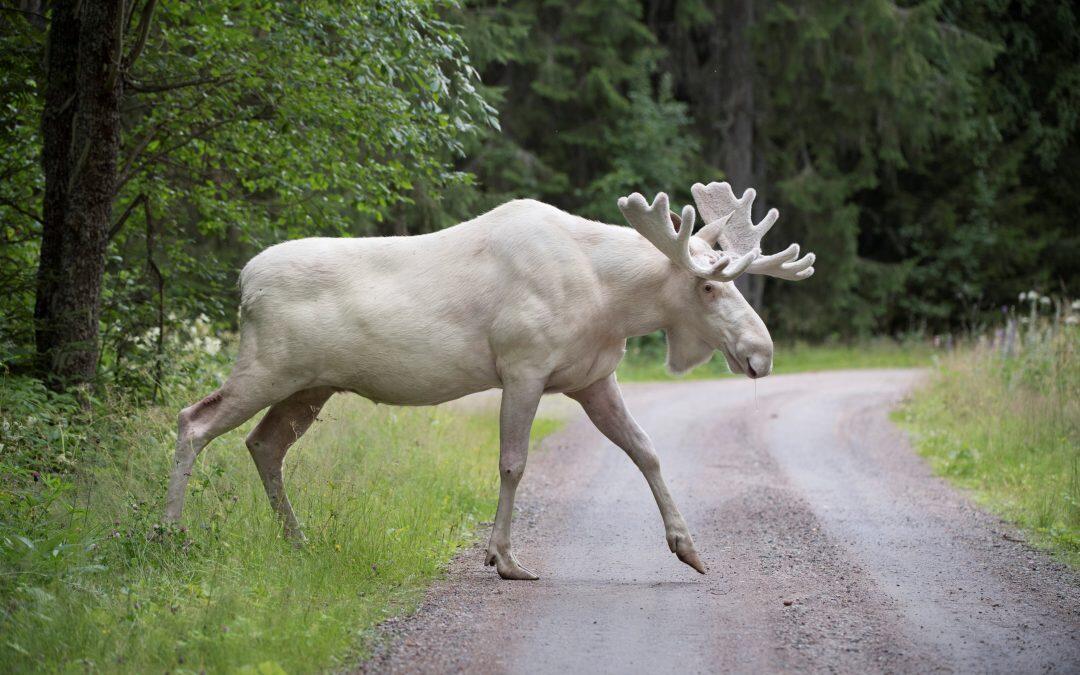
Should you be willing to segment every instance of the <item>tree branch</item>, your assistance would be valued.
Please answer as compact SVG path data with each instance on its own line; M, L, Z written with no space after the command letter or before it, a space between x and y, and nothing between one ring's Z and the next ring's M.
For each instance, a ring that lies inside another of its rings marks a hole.
M122 68L122 64L124 27L124 12L122 11L117 14L114 30L115 47L113 52L109 57L109 64L106 79L106 90L111 91L115 85Z
M132 79L125 79L125 82L132 91L140 93L158 93L183 88L208 84L223 84L231 81L235 78L230 77L209 77L195 78L172 82L150 83L141 83Z
M107 236L107 240L111 241L120 230L133 211L139 204L147 201L147 195L141 192L127 207L124 212L118 220L110 229Z
M159 138L162 132L166 131L163 138L168 138L167 128L171 124L175 123L181 114L194 112L204 102L197 100L189 104L181 106L177 106L178 114L172 117L167 117L159 122L137 143L124 162L123 167L118 173L118 178L115 190L116 194L133 176L132 169L134 165L151 142ZM224 77L221 82L227 81Z
M130 0L130 3L126 7L124 23L125 31L130 30L133 17L135 13L136 0Z
M0 7L0 11L4 11L22 14L26 16L36 18L46 22L47 16L41 13L14 7Z
M129 69L141 54L147 41L151 20L156 4L156 0L148 0L143 7L139 22L137 29L137 38L132 50L124 62L125 69Z
M70 195L79 176L87 160L91 146L91 141L89 139L84 143L76 162L71 172L66 188L66 194ZM72 144L74 144L75 139L73 135Z
M165 120L154 127L137 145L125 162L123 167L118 173L118 178L116 183L115 192L119 192L120 188L131 178L131 170L134 164L151 142L158 138L158 134L168 125L165 123L172 120ZM164 135L167 139L168 134Z
M152 155L145 161L140 163L138 167L134 166L135 162L141 155L140 150L130 158L127 166L128 170L124 172L118 180L115 188L117 192L136 174L136 170L151 164L161 161L174 151L179 149L195 140L202 140L206 134L216 129L248 118L238 116L203 125L189 134L182 140Z
M151 399L156 402L163 376L164 358L163 360L165 323L164 300L165 280L153 256L155 245L155 230L149 200L142 193L146 234L146 254L147 268L156 281L157 291L157 317L158 321L157 348L154 389Z
M13 202L5 198L0 198L0 204L9 208L25 216L34 220L40 224L44 224L42 217L30 211L24 209Z

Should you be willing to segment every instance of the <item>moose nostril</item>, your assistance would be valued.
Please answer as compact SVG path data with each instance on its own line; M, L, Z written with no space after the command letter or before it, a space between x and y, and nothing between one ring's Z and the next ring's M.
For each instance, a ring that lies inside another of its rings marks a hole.
M749 358L747 358L747 372L751 378L756 378L758 375L753 367Z

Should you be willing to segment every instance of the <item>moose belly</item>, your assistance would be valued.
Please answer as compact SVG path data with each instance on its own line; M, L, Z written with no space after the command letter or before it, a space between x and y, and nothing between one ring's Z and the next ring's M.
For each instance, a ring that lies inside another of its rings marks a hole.
M324 386L357 393L374 401L402 405L432 405L497 386L498 382L490 349L483 338L430 321L426 325L405 319L400 313L383 312L381 321L357 321L343 315L342 306L322 305L310 302L300 306L292 305L288 311L264 312L259 317L251 316L248 331L254 337L248 341L255 349L254 358L289 380L303 382L305 387Z
M498 386L498 383L487 378L471 376L433 376L427 371L403 369L395 373L383 373L355 377L351 382L334 385L358 394L377 403L414 406L434 405L457 399L467 395Z
M337 373L327 373L331 385L357 393L376 402L398 405L432 405L456 399L466 395L498 386L498 381L490 358L465 350L447 349L445 344L439 350L381 350L369 344L363 352L353 354Z

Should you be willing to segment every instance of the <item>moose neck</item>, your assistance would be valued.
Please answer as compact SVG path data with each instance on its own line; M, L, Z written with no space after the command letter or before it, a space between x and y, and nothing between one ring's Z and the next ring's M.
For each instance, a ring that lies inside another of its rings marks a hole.
M612 235L597 246L592 256L593 266L604 287L608 321L621 338L645 335L663 329L669 329L677 311L670 300L687 292L682 287L690 283L685 273L678 269L650 243L629 228L612 227Z

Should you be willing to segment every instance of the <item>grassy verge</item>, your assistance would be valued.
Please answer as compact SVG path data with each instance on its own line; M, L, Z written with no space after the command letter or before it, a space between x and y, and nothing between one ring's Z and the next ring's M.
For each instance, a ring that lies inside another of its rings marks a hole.
M938 473L971 492L979 503L1028 530L1033 543L1051 549L1073 565L1080 565L1080 353L1080 329L1066 328L1054 337L1024 349L1020 356L1004 359L998 351L983 347L961 351L942 359L929 382L895 417L910 431L918 448Z
M242 438L252 423L215 441L200 458L191 483L183 530L157 531L174 437L175 406L123 412L73 425L31 414L11 400L19 384L8 378L0 407L3 423L0 546L0 672L47 671L112 672L305 672L345 665L357 659L369 627L388 616L408 610L457 549L472 537L478 520L492 517L497 495L497 424L494 416L460 416L444 410L377 407L355 396L336 396L320 416L324 419L293 448L286 462L286 484L311 542L300 550L283 541ZM33 445L54 464L39 471L27 465L27 446ZM552 431L553 423L540 421L535 436Z
M834 369L857 368L921 367L929 366L935 350L926 342L910 341L900 342L885 338L850 344L830 344L782 343L775 346L774 372L782 374ZM660 341L652 340L647 342L632 342L618 372L620 381L648 381L678 379L665 370L665 347ZM714 354L712 360L683 377L690 379L706 379L731 376L722 355Z

